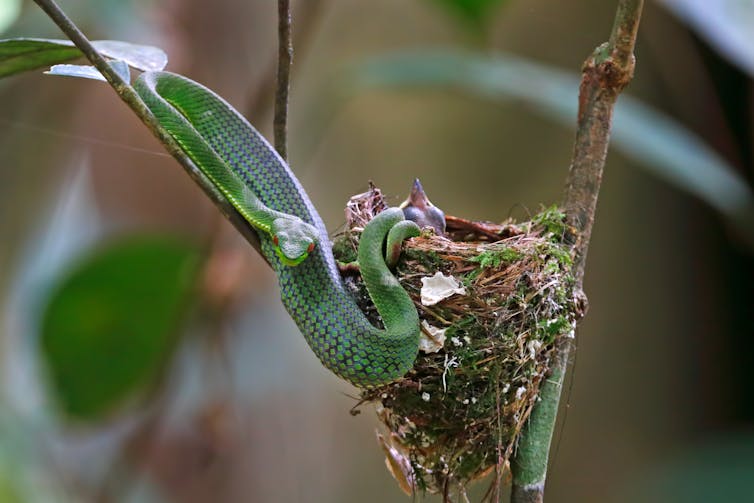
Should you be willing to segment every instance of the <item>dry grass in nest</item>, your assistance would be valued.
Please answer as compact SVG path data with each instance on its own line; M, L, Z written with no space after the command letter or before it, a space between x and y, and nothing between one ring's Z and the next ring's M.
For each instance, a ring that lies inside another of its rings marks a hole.
M576 316L571 250L561 242L566 229L563 214L551 207L525 223L496 225L449 218L448 238L426 233L407 242L396 275L413 300L423 321L424 343L434 352L420 352L412 371L399 381L362 392L362 402L376 402L378 415L388 433L379 436L390 470L406 492L425 491L447 494L451 489L463 491L468 483L494 471L497 475L491 484L497 486L537 397L540 383L546 375L554 341L560 337L571 337ZM346 211L350 230L336 240L335 253L342 261L352 260L360 228L385 206L378 189L353 197ZM455 294L433 305L426 306L421 302L422 279L439 273L457 279L467 293ZM365 312L376 315L358 278L350 281Z

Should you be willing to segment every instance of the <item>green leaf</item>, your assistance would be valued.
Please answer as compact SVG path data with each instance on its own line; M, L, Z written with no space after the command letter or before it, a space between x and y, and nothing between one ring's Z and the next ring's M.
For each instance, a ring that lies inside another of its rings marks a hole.
M101 53L109 58L123 60L130 66L139 70L146 71L158 71L162 70L166 67L168 60L166 53L157 47L144 45L133 44L121 41L105 40L93 42L94 47Z
M82 53L68 40L25 38L10 39L0 40L0 77L6 76L21 72L63 63L82 57ZM143 71L163 70L167 63L167 56L161 49L150 46L138 45L117 41L105 41L94 41L93 46L106 57L124 61L130 66Z
M574 128L577 117L579 78L577 74L559 70L508 54L501 53L491 57L476 54L435 51L423 51L380 57L355 68L349 80L355 91L370 88L442 87L458 89L482 98L498 101L519 100L567 127ZM754 207L754 194L745 180L699 137L668 116L647 106L635 98L625 95L620 97L615 110L611 144L646 170L678 188L701 199L720 212L736 221L749 218Z
M197 278L199 260L197 249L173 240L141 237L113 244L89 257L81 263L54 289L42 317L41 332L41 355L46 366L57 401L65 412L76 419L96 419L140 391L149 390L155 383L173 347L180 324L187 313L187 306Z
M0 41L0 77L6 76L37 68L41 68L75 59L81 56L81 52L70 44L66 44L39 39L6 39Z
M485 26L498 7L508 0L432 0L432 2L444 8L456 16L462 21L467 23L475 28L481 28Z
M51 75L65 76L92 79L95 80L106 81L105 77L93 66L87 65L58 64L53 66L44 74ZM130 71L128 65L122 60L109 61L110 66L116 71L125 82L130 82Z
M21 11L21 0L2 0L0 3L0 33L4 32L9 27L16 21Z

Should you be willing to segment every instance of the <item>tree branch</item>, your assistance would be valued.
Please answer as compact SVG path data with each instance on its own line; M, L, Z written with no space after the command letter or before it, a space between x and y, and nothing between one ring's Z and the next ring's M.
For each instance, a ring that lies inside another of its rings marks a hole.
M580 286L583 280L585 263L608 146L613 109L619 94L632 79L634 67L633 53L643 0L620 0L609 42L598 47L584 65L579 97L578 124L572 163L566 183L564 206L568 221L573 229L576 255L575 270L576 279Z
M189 175L238 231L261 255L259 238L253 229L237 210L226 200L213 184L196 166L164 128L159 123L146 106L130 84L124 81L111 67L100 53L95 49L87 38L59 7L54 0L33 0L42 9L106 79L118 95L147 127L152 133L165 147L169 154L175 158Z
M287 133L290 74L293 56L293 48L291 34L291 13L290 0L278 0L278 60L276 94L275 98L273 130L274 136L274 146L283 159L287 161L288 156L287 147Z
M609 41L597 48L584 64L579 96L578 125L571 166L567 179L563 205L570 231L575 254L574 272L577 292L582 290L585 264L608 147L613 109L619 95L633 77L634 63L634 48L644 0L620 0ZM533 410L526 428L522 434L516 456L511 465L513 476L511 503L539 503L544 501L544 490L549 452L563 382L571 349L571 338L561 337L556 341L550 375L544 383L540 393L541 400Z

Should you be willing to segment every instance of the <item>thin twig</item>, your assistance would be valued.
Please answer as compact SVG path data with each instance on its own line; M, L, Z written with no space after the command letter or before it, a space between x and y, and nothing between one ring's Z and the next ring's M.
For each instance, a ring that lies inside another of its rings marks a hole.
M258 236L248 223L222 195L207 177L201 172L170 135L158 122L132 87L118 75L73 22L59 7L54 0L33 0L41 8L105 78L119 96L164 146L170 155L174 157L191 177L238 231L256 250L260 252L260 244Z
M287 145L288 105L289 101L290 73L293 56L293 48L291 34L291 13L290 0L278 0L278 59L276 93L275 97L273 130L274 134L274 146L283 159L287 161L288 156Z
M306 51L315 25L325 0L308 0L297 5L296 30L292 35L293 44L296 49L297 59L301 59L302 51ZM273 94L276 87L276 79L278 62L276 57L274 62L264 74L261 83L251 91L247 100L248 104L245 109L246 117L254 118L258 121L268 113L270 103L275 103L270 98Z
M608 42L598 47L584 64L579 96L578 126L574 147L573 158L567 180L563 206L569 223L575 254L574 272L577 292L582 290L585 264L608 147L613 109L619 94L632 79L634 67L634 48L644 0L619 0L614 25ZM571 338L561 337L556 343L551 368L551 374L542 386L539 402L533 412L520 440L517 454L511 465L513 474L511 503L538 503L543 501L548 457L563 382L571 349Z

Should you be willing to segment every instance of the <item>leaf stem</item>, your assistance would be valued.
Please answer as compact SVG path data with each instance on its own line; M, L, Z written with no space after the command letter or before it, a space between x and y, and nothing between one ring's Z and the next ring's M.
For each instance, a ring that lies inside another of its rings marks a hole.
M207 177L201 172L170 135L159 123L149 110L130 84L123 80L112 68L81 31L53 0L33 0L41 8L105 78L118 95L164 146L170 155L175 158L189 175L237 230L256 250L260 252L260 243L257 234L248 223L222 195Z
M615 18L609 41L597 48L584 64L579 95L578 125L572 161L567 179L563 205L575 254L574 273L577 291L582 292L585 264L608 147L613 109L619 95L632 79L635 61L633 53L644 0L619 0ZM519 442L519 448L511 464L513 476L511 503L543 503L549 451L565 374L571 349L571 338L561 337L556 341L550 374L541 389L540 401L534 409Z

